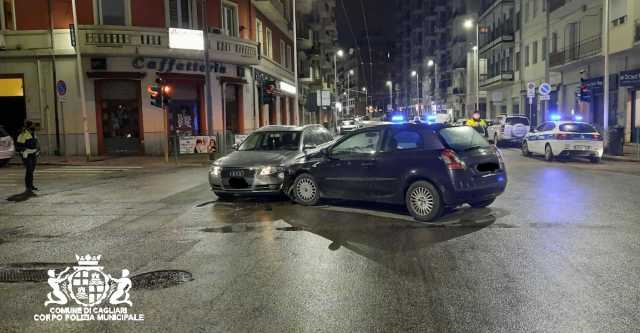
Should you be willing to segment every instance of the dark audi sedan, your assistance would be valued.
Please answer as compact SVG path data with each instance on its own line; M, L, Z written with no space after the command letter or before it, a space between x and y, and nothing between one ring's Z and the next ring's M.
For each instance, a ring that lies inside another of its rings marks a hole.
M431 221L437 218L447 209L467 203L474 207L485 207L493 203L497 196L504 192L507 182L506 170L499 150L487 142L485 138L471 127L463 126L409 124L387 124L360 129L348 134L329 146L303 156L287 170L286 192L297 202L304 205L315 205L323 198L354 200L406 205L411 215L419 221Z
M220 199L237 195L272 194L281 193L286 167L309 150L315 149L319 146L333 139L329 131L319 125L308 125L304 127L272 125L260 128L251 134L231 153L214 161L209 171L209 181L211 188Z

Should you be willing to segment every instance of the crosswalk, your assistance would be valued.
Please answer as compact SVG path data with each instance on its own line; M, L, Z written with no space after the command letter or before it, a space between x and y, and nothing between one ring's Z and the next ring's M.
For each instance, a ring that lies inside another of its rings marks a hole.
M103 176L111 176L115 174L134 171L143 168L138 166L38 166L34 176L36 184L51 184L59 182L70 182L92 178L99 178ZM23 186L25 172L23 168L19 166L14 166L0 169L0 192L12 190Z

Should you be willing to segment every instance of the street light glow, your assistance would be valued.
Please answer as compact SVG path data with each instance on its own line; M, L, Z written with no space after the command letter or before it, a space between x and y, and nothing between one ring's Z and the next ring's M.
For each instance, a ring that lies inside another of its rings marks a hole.
M362 87L362 91L365 92L367 91L367 88L366 87Z
M474 45L472 49L475 51L478 49L477 45Z
M432 67L434 65L434 61L433 60L429 60L427 64L428 67Z
M354 75L354 73L355 73L353 69L349 70L348 74L349 72L349 75Z
M337 56L339 57L343 57L344 53L345 52L341 49L339 49L336 53Z
M411 73L411 76L414 77L417 75L417 71L413 70Z
M466 20L465 20L463 25L465 29L469 29L473 28L474 24L473 20L472 19L468 19Z
M392 82L391 81L387 81L386 84L386 86L392 86Z

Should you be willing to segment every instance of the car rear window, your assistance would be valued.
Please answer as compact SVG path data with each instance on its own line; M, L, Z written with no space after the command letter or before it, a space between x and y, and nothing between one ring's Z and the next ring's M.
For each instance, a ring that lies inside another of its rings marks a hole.
M582 133L593 133L598 131L590 124L577 123L567 123L559 126L559 130L563 132Z
M439 132L442 137L450 147L457 151L462 151L475 148L480 148L489 147L490 145L484 137L473 128L469 126L462 126L460 127L454 127L442 128Z
M506 124L511 125L522 124L526 126L529 126L529 120L528 118L520 117L514 117L512 118L507 118L506 120Z

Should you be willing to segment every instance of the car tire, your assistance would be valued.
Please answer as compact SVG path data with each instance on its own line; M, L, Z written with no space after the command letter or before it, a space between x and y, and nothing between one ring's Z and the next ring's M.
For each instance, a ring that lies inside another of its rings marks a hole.
M593 156L591 157L590 158L590 162L596 164L600 163L601 161L601 157Z
M311 206L315 205L319 202L320 198L319 193L319 188L315 179L313 176L307 173L304 173L297 176L293 184L292 193L293 198L296 203L307 206Z
M226 193L218 192L214 192L214 193L218 199L218 201L227 201L233 198L233 195Z
M527 141L523 141L523 142L521 146L522 155L526 157L532 156L531 155L531 153L528 148L528 144Z
M435 186L431 183L426 181L416 181L410 185L405 194L405 204L410 214L418 221L429 222L438 218L442 213L444 206L439 192Z
M474 202L470 202L469 205L474 208L484 208L492 204L495 200L495 198L492 199Z
M3 167L9 164L10 159L4 159L0 160L0 167Z
M552 162L554 158L553 152L551 147L548 143L546 146L545 144L545 150L544 159L548 162Z

